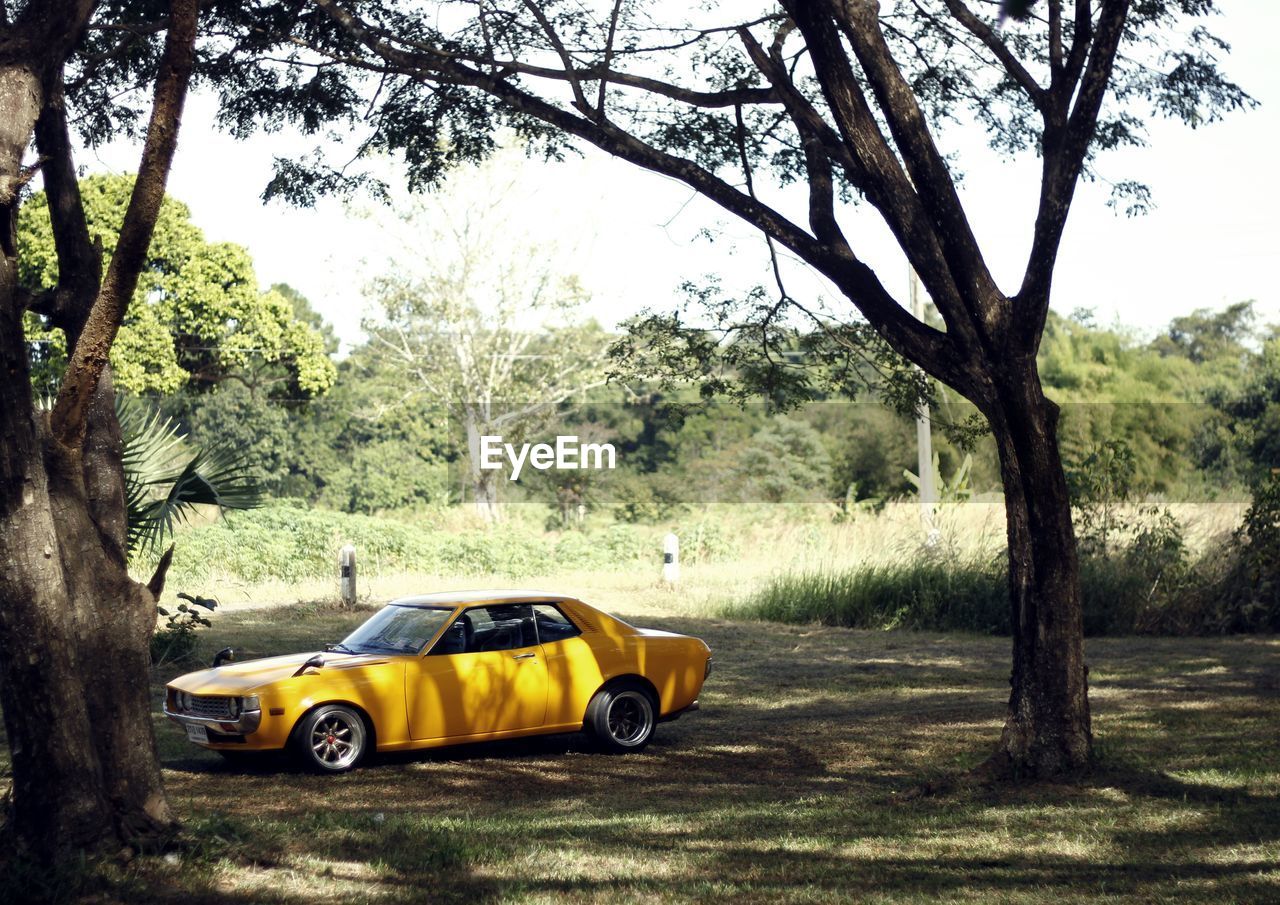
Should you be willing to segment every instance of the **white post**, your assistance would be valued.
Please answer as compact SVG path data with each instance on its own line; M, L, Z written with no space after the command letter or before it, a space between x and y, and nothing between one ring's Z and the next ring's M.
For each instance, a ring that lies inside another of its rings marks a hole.
M926 534L926 544L930 546L937 542L939 535L935 522L935 509L937 501L937 490L935 486L932 453L930 412L927 403L922 402L917 412L917 431L919 496L922 524ZM914 268L910 268L909 296L913 315L920 321L924 322L924 306L919 279Z
M673 585L678 583L680 574L679 557L679 539L675 533L668 533L663 539L663 559L662 578L665 583Z
M348 544L342 547L339 554L340 584L341 598L344 605L352 606L356 603L357 591L356 551L353 545Z

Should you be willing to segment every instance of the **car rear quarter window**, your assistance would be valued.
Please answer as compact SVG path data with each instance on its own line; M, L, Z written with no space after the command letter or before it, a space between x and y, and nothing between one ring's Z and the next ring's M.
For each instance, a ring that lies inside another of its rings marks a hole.
M539 639L542 644L551 643L578 636L583 632L557 607L551 604L535 604L533 608Z

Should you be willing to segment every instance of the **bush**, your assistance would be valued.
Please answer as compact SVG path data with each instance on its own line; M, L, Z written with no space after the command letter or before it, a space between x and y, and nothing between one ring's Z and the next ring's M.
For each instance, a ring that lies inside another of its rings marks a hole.
M1273 476L1258 489L1240 527L1222 540L1219 549L1210 549L1197 564L1196 571L1206 577L1195 589L1187 606L1177 613L1179 621L1197 633L1280 632L1280 477Z
M210 627L212 623L193 608L198 605L211 611L217 606L216 600L182 594L178 595L192 603L180 603L173 612L157 605L157 614L166 619L165 624L157 629L150 640L151 665L156 666L171 663L185 663L193 660L197 645L197 632L200 627Z

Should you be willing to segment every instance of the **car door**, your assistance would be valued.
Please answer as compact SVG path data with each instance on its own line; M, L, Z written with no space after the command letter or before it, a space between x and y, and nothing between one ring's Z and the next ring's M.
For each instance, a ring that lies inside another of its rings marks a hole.
M421 740L480 735L541 727L544 722L547 698L547 671L534 624L532 607L527 604L495 604L466 608L405 677L411 738Z

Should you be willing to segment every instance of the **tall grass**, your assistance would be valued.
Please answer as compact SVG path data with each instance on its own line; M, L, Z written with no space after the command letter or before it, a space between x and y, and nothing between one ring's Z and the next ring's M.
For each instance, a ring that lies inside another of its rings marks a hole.
M1003 569L984 561L924 559L877 564L841 571L809 571L781 575L741 603L726 607L726 616L790 623L810 623L866 629L893 629L958 630L1006 634L1009 626L1008 591Z
M817 624L878 630L903 629L1009 634L1011 621L1006 564L1002 559L913 557L839 570L806 570L780 574L743 600L721 608L721 616L798 624ZM1243 604L1230 601L1231 594L1240 595L1241 572L1238 544L1224 540L1221 546L1209 548L1194 562L1181 553L1174 557L1152 557L1136 546L1108 555L1084 555L1080 561L1080 580L1084 632L1089 636L1142 634L1183 635L1273 631L1280 625L1280 601L1272 587L1269 597L1246 596Z

